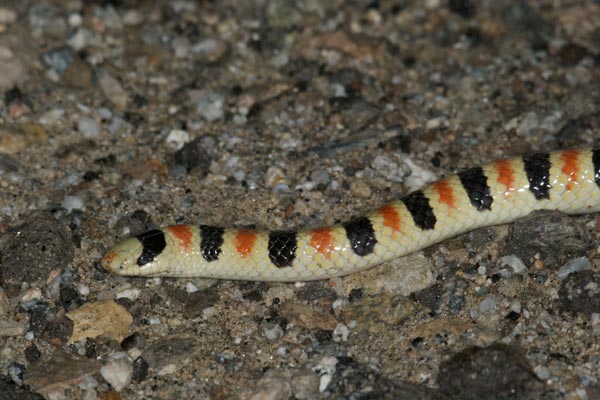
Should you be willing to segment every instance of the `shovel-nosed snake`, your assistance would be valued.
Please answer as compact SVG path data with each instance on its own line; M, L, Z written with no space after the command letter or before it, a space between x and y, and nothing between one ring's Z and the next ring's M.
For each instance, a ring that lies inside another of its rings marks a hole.
M407 254L476 228L509 222L539 209L556 210L570 214L600 212L600 150L578 149L551 152L493 162L482 167L475 167L441 179L407 195L399 200L383 206L369 214L335 226L304 230L275 231L225 228L209 225L176 225L151 231L123 240L108 251L100 263L105 269L116 274L132 276L201 277L240 280L273 281L308 281L350 274Z

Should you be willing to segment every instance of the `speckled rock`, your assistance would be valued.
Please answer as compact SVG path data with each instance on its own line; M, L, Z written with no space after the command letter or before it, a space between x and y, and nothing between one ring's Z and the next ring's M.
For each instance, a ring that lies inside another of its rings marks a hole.
M202 176L206 175L211 162L213 160L217 157L218 142L213 136L200 136L187 143L179 150L174 155L174 160L176 164L181 165L189 172L193 169Z
M334 375L325 392L327 395L342 399L369 398L376 399L404 399L427 400L449 400L450 398L444 395L426 387L403 382L386 377L374 366L361 364L349 357L338 357Z
M290 398L292 394L292 387L288 377L284 374L273 371L268 371L256 384L255 388L250 392L252 393L244 394L243 399L252 400L285 400Z
M344 285L345 291L349 293L352 289L362 288L365 294L374 295L385 292L391 295L400 295L407 296L416 291L422 290L433 284L433 266L431 260L419 253L415 253L404 257L395 259L375 268L368 270L363 273L350 276L344 280Z
M546 392L545 385L538 379L528 361L523 355L523 351L515 347L501 344L496 344L486 348L472 348L464 350L440 365L440 371L437 379L441 392L451 398L491 400L510 399L541 399L559 399L560 395L556 392L553 396Z
M512 226L506 246L507 253L513 253L522 259L527 265L531 265L536 253L548 268L557 269L568 260L583 255L590 245L590 239L589 234L583 226L573 218L561 213L552 211L538 211L516 221Z
M177 288L173 288L168 291L171 299L180 304L183 305L184 314L186 318L195 318L201 315L206 308L215 304L219 299L218 289L214 288L211 288L191 293L185 291Z
M4 379L0 378L0 393L2 393L2 400L44 400L43 396L25 388L20 387L15 384L8 381Z
M46 279L53 268L63 267L69 264L73 257L74 247L69 230L48 213L44 212L34 212L25 218L24 222L9 231L7 242L2 252L2 266L0 270L0 278L7 293L15 295L23 281L36 285L41 279Z
M594 313L600 313L600 273L595 271L583 270L569 275L562 283L558 295L558 303L561 311L573 314L582 314L589 317Z
M58 351L49 358L44 358L30 366L25 376L25 384L33 388L37 393L47 394L56 391L61 391L71 385L80 381L85 375L97 373L102 365L96 360L82 357L76 354L60 351Z
M142 357L146 360L150 367L159 370L170 364L173 364L181 366L185 359L189 359L193 354L199 343L197 339L189 336L172 336L162 338L150 344L145 348Z

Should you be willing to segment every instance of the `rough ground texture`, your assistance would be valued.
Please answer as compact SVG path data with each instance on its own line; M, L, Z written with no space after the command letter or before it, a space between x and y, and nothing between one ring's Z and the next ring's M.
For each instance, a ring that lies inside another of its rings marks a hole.
M321 398L500 399L600 399L600 268L598 215L571 217L543 212L514 224L478 230L366 272L341 279L296 285L194 280L125 278L109 275L97 267L103 252L119 238L158 226L184 222L273 228L310 227L342 221L403 195L431 179L500 158L570 147L600 145L600 6L594 1L305 1L50 1L4 1L0 8L0 386L3 398L92 399L317 399Z

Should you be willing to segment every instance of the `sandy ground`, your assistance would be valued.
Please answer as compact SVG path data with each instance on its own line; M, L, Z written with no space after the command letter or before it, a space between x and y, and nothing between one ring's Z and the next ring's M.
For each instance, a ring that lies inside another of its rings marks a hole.
M600 140L600 6L594 1L305 1L54 1L5 1L0 3L0 194L0 391L2 399L318 399L322 398L499 399L600 399L600 266L597 215L566 216L553 212L537 213L512 224L473 231L412 255L342 279L296 284L117 277L99 269L99 260L106 249L122 237L160 226L184 222L277 229L320 226L346 220L402 196L430 180L494 160L562 148L595 146Z

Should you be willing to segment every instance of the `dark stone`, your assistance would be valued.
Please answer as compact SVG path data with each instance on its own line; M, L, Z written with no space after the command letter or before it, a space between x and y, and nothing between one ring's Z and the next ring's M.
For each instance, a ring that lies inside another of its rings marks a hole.
M61 346L65 345L71 336L73 331L73 321L68 318L64 316L59 318L58 318L51 321L47 324L45 329L42 333L42 337L49 342L57 346Z
M322 345L322 344L331 343L333 340L333 331L324 329L319 329L314 332L315 339Z
M30 363L32 363L36 361L41 357L41 353L34 343L31 344L31 345L26 348L24 352L26 360Z
M148 373L149 365L142 357L137 357L133 364L132 382L138 383L144 381L147 377Z
M589 316L594 313L600 313L600 272L588 270L583 270L571 274L562 282L558 296L559 309L563 312L574 314L583 314Z
M327 392L328 398L365 400L370 399L400 399L423 400L448 400L450 399L434 389L430 389L423 385L416 385L400 381L383 376L379 370L373 366L363 364L359 364L349 357L342 357L338 356L338 362L334 376L327 388Z
M142 357L149 365L155 369L160 369L162 366L173 363L178 364L181 360L181 359L190 357L197 349L200 343L197 338L185 336L173 336L169 337L162 337L148 345L143 352Z
M547 51L549 39L553 37L554 25L550 22L543 18L541 14L537 12L537 8L532 6L530 2L526 1L506 2L501 11L503 21L509 28L512 35L517 35L530 42L531 48L535 51Z
M2 400L43 400L44 398L40 395L28 389L22 388L11 382L7 379L3 377L0 377L0 392L2 396Z
M475 16L476 10L475 3L471 0L449 0L448 5L451 11L457 14L466 19L470 19Z
M584 47L574 43L568 43L562 47L558 50L557 55L559 57L563 64L573 66L579 63L579 61L590 54L588 50Z
M136 332L135 332L131 335L130 335L124 339L121 343L121 348L125 351L127 351L133 348L143 348L145 344L145 337L142 333Z
M23 223L11 229L6 233L8 240L2 252L2 259L0 271L0 282L9 296L17 295L23 282L27 282L32 286L47 278L52 269L65 266L72 261L74 253L74 247L69 230L57 220L49 212L37 211L28 215Z
M61 304L65 310L65 311L69 311L82 305L84 301L80 296L77 290L73 286L69 285L61 288L59 294L59 299Z
M87 338L85 344L85 357L90 358L96 358L98 353L97 346L95 339L91 338Z
M263 294L269 289L269 285L264 282L258 282L248 281L246 282L241 282L239 287L243 294L243 298L246 300L255 302L263 300Z
M30 317L29 320L29 326L28 330L32 331L36 337L40 337L45 328L49 321L53 319L54 315L50 306L46 303L40 302L28 308L27 311Z
M555 136L555 138L562 148L567 148L576 147L594 131L600 129L600 112L590 113L592 114L583 115L567 120Z
M218 157L218 143L217 139L211 136L203 135L189 142L174 154L174 164L184 166L188 172L196 168L200 176L207 176L211 162Z
M439 284L435 284L422 290L413 293L414 299L420 304L430 310L430 315L435 315L440 311L439 307L444 293L443 287Z
M524 356L525 351L519 348L502 344L495 344L485 348L467 348L441 364L437 380L440 391L450 398L466 400L507 400L512 399L533 400L547 396L546 387L536 376L531 367L529 362Z
M348 299L351 303L356 301L362 298L363 294L363 289L361 288L356 288L351 290L348 296Z
M311 301L323 298L334 300L337 298L335 291L330 288L323 285L323 282L317 281L312 282L307 282L297 293L297 298L301 300Z
M216 288L210 288L190 293L178 288L169 288L168 293L172 299L183 305L183 313L186 318L194 318L199 316L202 314L203 310L216 304L219 300L219 295Z
M557 269L567 261L584 255L591 243L588 231L577 220L557 211L543 211L536 211L525 217L517 219L510 228L509 236L504 250L505 254L514 254L520 258L526 263L531 263L537 254L549 269Z
M22 168L22 166L8 154L0 153L0 173L3 175L7 173L20 171Z

